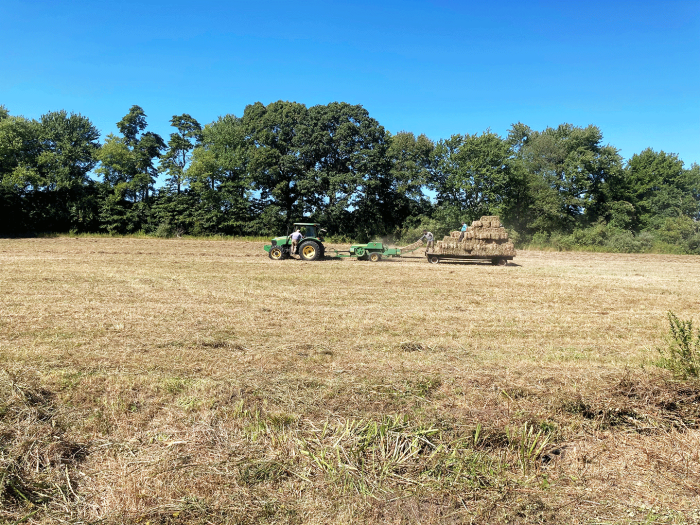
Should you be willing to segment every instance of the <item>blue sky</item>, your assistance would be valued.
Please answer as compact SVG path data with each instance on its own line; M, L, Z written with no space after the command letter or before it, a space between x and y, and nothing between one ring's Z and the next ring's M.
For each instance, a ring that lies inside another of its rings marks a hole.
M455 134L480 133L489 128L502 136L518 120L538 130L564 123L600 126L606 142L618 148L625 160L648 147L678 154L687 166L700 160L700 1L646 1L530 2L384 1L237 2L131 1L118 2L1 0L0 7L0 101L14 114L36 119L48 111L63 109L88 116L105 137L134 103L144 108L150 129L168 138L170 117L187 112L204 125L227 113L241 116L247 103L289 100L311 105L340 101L363 105L388 131L423 133L436 140Z

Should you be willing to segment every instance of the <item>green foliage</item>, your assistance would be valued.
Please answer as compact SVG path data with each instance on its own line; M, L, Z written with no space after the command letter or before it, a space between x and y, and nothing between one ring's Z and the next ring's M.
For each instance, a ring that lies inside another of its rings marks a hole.
M546 429L541 429L535 430L535 426L525 423L519 428L514 428L506 427L506 433L509 444L517 453L519 464L524 473L528 473L533 467L535 463L550 442L550 436Z
M601 251L616 253L698 253L698 235L696 230L683 230L688 237L682 237L676 228L678 225L674 219L667 226L668 230L643 231L638 233L616 227L611 224L601 221L587 228L577 229L570 234L538 232L529 239L523 239L519 245L542 249L553 248L560 251L578 250ZM690 221L696 228L697 223Z
M96 171L103 179L101 187L103 199L99 214L102 229L110 233L130 233L138 231L147 226L150 214L150 198L157 173L157 167L153 164L160 156L165 144L160 136L151 132L141 133L147 126L143 109L134 104L126 116L116 124L123 136L121 137L110 134L97 155L100 165Z
M658 365L671 371L675 377L683 379L695 379L700 378L700 329L693 330L693 320L681 320L674 313L669 311L667 315L669 321L668 348L658 350L661 355Z
M191 156L191 151L202 141L202 129L200 124L192 117L188 114L178 115L173 116L171 120L171 125L177 129L177 133L172 133L168 142L168 149L162 158L159 167L159 171L169 175L168 181L168 185L171 190L175 190L179 194L185 181L185 170L189 163Z
M110 234L207 235L267 236L281 232L293 221L310 220L323 223L331 238L361 241L392 238L411 243L427 228L438 238L482 215L499 215L517 246L537 246L561 249L648 252L700 253L700 166L693 164L688 170L676 155L647 149L631 158L625 167L615 147L605 145L599 127L565 124L536 131L521 123L514 124L505 139L487 130L480 134L457 134L437 142L410 132L388 133L362 106L338 102L313 106L280 100L267 105L258 102L246 107L243 116L226 115L203 127L189 114L174 115L170 122L175 129L167 144L157 134L147 131L146 112L135 104L117 124L119 135L108 135L100 147L98 132L86 117L59 111L46 113L38 121L12 115L0 105L0 232L14 234L57 232L106 232ZM167 176L165 187L154 187L158 173Z
M153 233L154 237L165 238L171 238L176 235L176 231L174 227L166 220L166 221L161 222Z
M635 217L633 228L638 229L657 228L668 218L688 217L698 219L700 211L700 169L696 164L686 171L683 166L683 162L674 154L668 154L662 151L657 152L649 148L638 154L633 155L628 163L624 178L620 183L617 191L624 200L631 203L635 208Z
M423 229L433 233L437 241L462 224L458 220L447 217L439 216L436 218L432 218L425 216L419 216L407 221L404 227L395 230L394 236L397 243L406 244L411 244L423 236Z
M466 218L469 223L483 215L500 215L513 188L513 181L511 176L510 149L508 143L488 130L481 135L453 135L450 139L438 141L434 151L434 161L430 185L437 193L438 205L447 209L449 214Z
M546 232L569 233L576 229L596 222L605 216L606 204L614 199L613 190L623 175L622 160L614 147L602 145L602 132L596 126L578 127L565 123L555 128L548 128L541 132L534 131L523 124L513 124L508 136L514 154L513 161L525 175L527 191L520 194L517 219L519 228L525 232Z

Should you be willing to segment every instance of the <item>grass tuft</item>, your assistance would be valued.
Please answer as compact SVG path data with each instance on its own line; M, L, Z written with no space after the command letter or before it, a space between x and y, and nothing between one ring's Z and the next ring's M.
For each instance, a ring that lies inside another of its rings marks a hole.
M670 370L675 377L686 380L700 378L700 329L693 330L693 320L680 320L673 312L669 311L667 317L669 322L668 347L659 349L661 356L658 362L658 366Z

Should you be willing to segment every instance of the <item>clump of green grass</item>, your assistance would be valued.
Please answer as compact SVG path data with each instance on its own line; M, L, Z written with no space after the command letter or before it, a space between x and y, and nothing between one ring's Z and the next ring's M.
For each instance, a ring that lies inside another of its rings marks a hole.
M686 380L700 378L700 329L693 330L693 320L681 320L670 310L667 315L669 322L669 331L668 335L669 343L667 349L659 348L661 356L658 365L671 371L675 377Z

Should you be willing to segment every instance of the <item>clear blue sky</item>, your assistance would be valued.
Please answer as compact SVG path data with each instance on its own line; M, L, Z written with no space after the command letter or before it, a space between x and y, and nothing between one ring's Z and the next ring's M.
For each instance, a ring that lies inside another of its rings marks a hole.
M473 1L333 1L186 2L179 0L133 2L2 0L0 4L0 101L14 114L36 119L48 111L63 109L88 116L105 137L134 103L145 109L150 129L168 138L170 117L188 112L204 125L227 113L241 116L247 103L287 100L312 105L340 101L362 105L392 134L403 130L426 134L435 141L453 134L480 133L488 128L502 136L518 120L538 130L564 123L600 126L606 142L618 148L625 160L648 147L678 154L687 166L700 160L700 1Z

